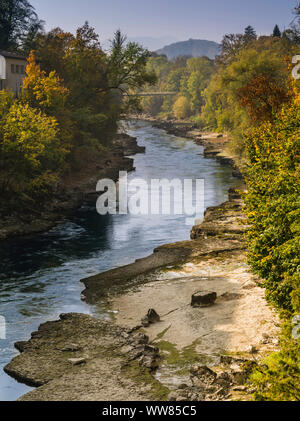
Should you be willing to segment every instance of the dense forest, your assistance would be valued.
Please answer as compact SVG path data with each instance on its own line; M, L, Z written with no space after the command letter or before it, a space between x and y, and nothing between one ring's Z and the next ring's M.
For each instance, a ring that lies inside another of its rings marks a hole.
M193 121L200 129L227 133L231 139L229 147L244 173L248 188L245 198L245 209L250 227L248 234L248 259L253 271L262 277L267 301L280 312L282 323L281 350L267 358L252 375L252 381L257 387L256 400L300 400L299 367L300 346L293 321L300 312L300 167L300 104L299 81L292 77L292 57L300 53L300 3L295 10L295 17L289 28L282 33L276 24L272 35L258 37L254 29L249 25L242 34L226 34L223 39L220 54L216 59L181 57L170 61L164 56L153 56L137 43L126 43L126 38L117 30L109 52L103 52L96 32L86 22L74 35L57 28L47 33L43 29L43 24L27 0L15 1L1 0L0 19L0 49L20 52L28 56L27 74L20 98L16 99L10 92L0 91L0 180L1 212L5 215L12 207L23 210L41 206L50 196L59 177L66 172L78 169L88 161L90 156L105 154L116 132L118 123L129 111L138 107L148 114L162 118ZM141 89L178 92L176 96L146 96L139 105L135 96L124 96L123 93L135 93Z

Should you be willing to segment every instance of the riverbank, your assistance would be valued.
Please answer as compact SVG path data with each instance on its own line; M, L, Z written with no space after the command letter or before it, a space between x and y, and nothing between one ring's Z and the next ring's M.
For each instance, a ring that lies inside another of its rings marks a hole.
M21 353L6 366L5 371L13 377L38 388L21 398L21 400L177 400L251 400L251 386L246 384L249 369L259 360L276 348L277 317L265 303L263 289L259 287L259 280L250 273L245 257L245 219L242 209L242 201L238 193L231 189L228 202L207 209L203 223L192 228L191 240L165 245L157 248L153 254L134 263L82 280L85 286L84 297L87 302L105 308L112 322L103 322L93 317L77 314L63 315L59 321L42 325L29 341L15 344ZM218 296L216 300L210 307L191 307L191 296L198 291ZM145 323L144 317L151 307L161 316L158 323ZM217 142L218 137L213 137L212 142Z
M4 370L18 380L39 387L25 396L20 400L180 400L249 400L251 391L245 384L249 367L276 347L277 320L275 315L265 302L263 289L259 287L259 280L251 274L245 260L244 219L241 199L233 189L229 196L229 201L219 206L207 209L204 222L192 229L191 240L167 245L158 248L153 255L129 265L83 280L86 287L84 294L89 303L105 302L109 313L114 315L114 322L102 322L89 316L71 314L62 316L60 321L43 324L29 341L15 344L21 352ZM191 306L191 295L200 289L203 293L213 291L217 293L217 299L213 306L200 308ZM154 308L160 316L160 321L147 327L140 322L150 307Z
M144 114L134 115L130 117L133 120L141 120L150 122L154 127L165 130L168 133L180 137L192 139L195 143L204 147L204 157L209 158L213 158L220 162L223 165L229 166L233 168L233 176L239 179L243 178L236 159L227 151L229 140L228 136L223 134L204 131L199 130L194 123L187 121L165 119L154 117Z
M119 171L125 171L130 172L134 170L134 159L127 157L129 156L145 152L145 148L138 146L135 138L131 137L124 133L117 135L113 143L109 152L105 153L102 160L97 159L94 162L91 158L88 165L79 171L74 171L70 174L65 176L61 179L53 196L46 209L29 214L12 214L3 218L0 222L0 241L14 238L27 236L47 231L58 224L72 212L85 204L95 204L97 199L96 186L99 179L108 178L118 181Z

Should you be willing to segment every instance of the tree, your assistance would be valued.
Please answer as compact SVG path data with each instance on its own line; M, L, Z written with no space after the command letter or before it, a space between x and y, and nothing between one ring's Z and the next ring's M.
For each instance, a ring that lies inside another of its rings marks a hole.
M43 33L44 27L44 22L38 19L32 23L29 27L27 33L24 38L22 42L22 52L27 56L29 55L31 51L36 50L36 49L38 45L38 35L42 33Z
M217 62L225 65L230 63L234 58L241 50L244 47L245 43L245 38L243 34L226 34L223 38L222 42L221 43L221 53L219 57L217 58Z
M273 31L273 37L281 37L282 35L280 30L277 24L276 24Z
M22 96L22 100L27 103L33 108L39 109L46 114L58 117L62 115L69 93L68 89L63 86L62 82L55 71L53 71L47 76L45 71L41 70L39 65L36 63L34 54L32 51L28 58L28 65L26 69L26 76L23 82Z
M0 95L0 111L1 115L0 130L0 177L1 197L5 198L1 206L12 206L16 209L21 206L33 213L37 202L40 207L50 192L52 184L64 168L65 158L68 151L60 142L58 123L54 117L49 117L40 111L16 100L11 103L10 93L6 93ZM10 104L9 109L6 104Z
M26 0L0 0L0 49L9 50L21 48L25 40L28 46L29 34L41 29L43 25L43 22L39 20L37 15L32 5Z
M290 28L286 29L283 33L282 35L283 37L288 39L299 47L300 43L300 1L296 7L295 6L294 13L295 17L294 18L290 25Z
M280 101L285 102L289 94L289 79L290 73L284 57L290 52L284 39L265 37L252 42L246 46L225 66L219 66L217 74L212 79L204 93L205 105L202 111L203 118L208 126L214 125L214 130L231 131L232 151L244 154L244 142L242 133L251 125L249 111L251 111L252 124L257 118L257 123L272 114L272 110L276 111L280 105ZM270 85L274 87L275 93L271 90ZM270 94L270 98L263 96ZM266 87L263 82L267 82ZM249 107L248 111L245 106ZM263 109L264 113L260 114Z
M187 118L190 114L191 110L190 109L190 105L189 101L186 97L182 96L180 96L176 101L173 107L173 111L176 118L178 119L182 119Z
M255 29L251 26L250 25L245 28L244 36L247 42L253 40L257 39L257 35Z
M240 104L244 107L246 107L251 119L251 122L255 124L266 120L270 121L280 109L285 102L289 102L291 99L291 92L289 92L288 87L281 86L271 75L264 74L266 75L260 75L250 80L245 87L240 88L238 91L238 97Z
M29 104L32 108L40 110L47 116L55 117L60 127L61 140L65 143L69 142L71 129L70 113L67 109L66 104L69 94L69 90L63 86L62 80L59 77L55 71L51 71L48 76L45 71L41 70L39 65L36 63L34 54L32 51L28 58L28 65L26 69L26 76L23 82L22 93L21 99L24 104Z
M136 89L141 87L145 84L154 84L156 81L156 76L154 73L147 70L147 61L151 55L150 52L138 44L133 42L126 43L126 38L119 29L115 34L111 44L111 50L108 62L108 73L109 85L108 89L114 89L119 90L123 93L127 92L131 89Z

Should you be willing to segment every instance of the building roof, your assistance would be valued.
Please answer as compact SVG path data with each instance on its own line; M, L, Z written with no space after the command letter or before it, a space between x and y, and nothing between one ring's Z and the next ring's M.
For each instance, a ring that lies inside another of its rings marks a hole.
M0 55L1 55L6 58L11 58L20 60L27 61L26 57L16 53L6 51L2 50L0 50Z

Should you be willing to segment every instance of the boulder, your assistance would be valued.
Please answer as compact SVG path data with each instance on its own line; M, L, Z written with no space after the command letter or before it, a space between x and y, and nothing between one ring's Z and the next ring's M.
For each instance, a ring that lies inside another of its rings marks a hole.
M194 293L192 296L191 306L194 307L206 307L211 306L216 303L215 302L217 298L217 293L215 292L203 292L201 291Z
M142 326L147 327L151 324L157 323L160 322L160 317L157 312L154 309L150 309L145 317L141 320Z

